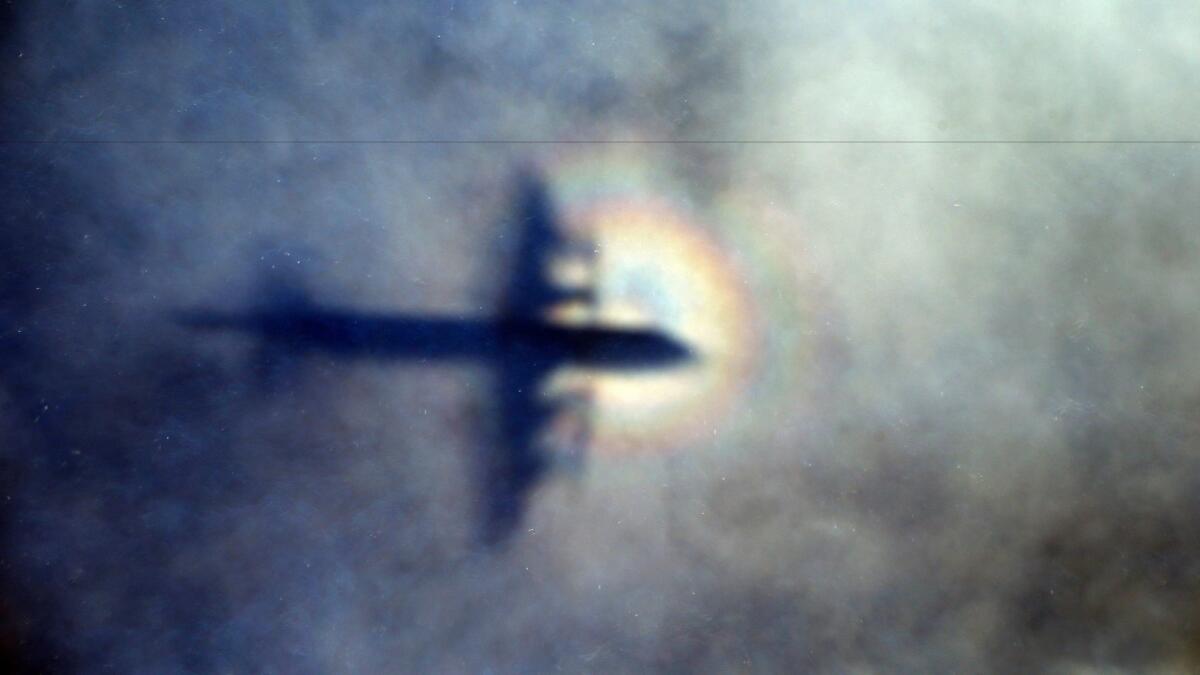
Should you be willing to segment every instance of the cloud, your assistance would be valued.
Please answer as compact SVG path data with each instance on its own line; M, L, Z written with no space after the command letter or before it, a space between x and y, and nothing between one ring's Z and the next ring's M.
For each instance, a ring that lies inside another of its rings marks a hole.
M502 272L509 192L519 167L605 152L597 147L499 144L270 143L0 145L0 457L4 464L3 651L12 664L127 672L238 671L793 669L848 671L1194 669L1197 536L1192 524L1200 317L1193 145L837 144L632 145L642 189L680 201L741 260L764 260L741 242L770 240L776 263L753 286L765 313L763 345L816 335L812 369L778 365L784 395L741 400L736 433L677 455L596 462L578 482L551 481L535 497L529 534L510 550L484 557L471 552L472 465L495 422L484 370L306 362L287 391L264 390L251 371L255 345L239 336L197 336L166 320L180 306L255 304L261 278L287 270L322 302L388 309L482 312ZM1189 140L1197 11L1177 3L1072 2L1053 6L881 2L852 7L701 3L465 4L270 7L183 3L146 8L86 2L60 12L21 7L0 48L5 140L166 141L583 140ZM767 287L815 278L781 303ZM752 205L731 222L721 206L750 194Z

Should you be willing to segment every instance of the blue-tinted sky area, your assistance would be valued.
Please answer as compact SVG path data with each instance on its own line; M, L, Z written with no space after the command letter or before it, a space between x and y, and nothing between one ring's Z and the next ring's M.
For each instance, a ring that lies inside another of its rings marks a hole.
M695 2L214 2L0 2L0 671L60 673L941 673L945 672L1176 673L1200 671L1200 426L1200 6L1184 2ZM670 337L696 357L680 366L619 371L549 358L545 342L506 342L493 319L528 318L533 297L539 325ZM522 252L532 223L555 233L556 246L534 265ZM533 290L522 273L591 294Z

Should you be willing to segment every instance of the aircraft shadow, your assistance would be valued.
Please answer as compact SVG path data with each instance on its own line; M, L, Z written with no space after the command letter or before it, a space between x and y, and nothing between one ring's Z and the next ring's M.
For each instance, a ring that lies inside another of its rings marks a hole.
M207 309L179 313L178 322L197 329L237 331L258 338L253 370L267 386L284 386L312 354L330 359L416 362L482 362L491 366L498 413L499 440L479 455L480 540L489 545L500 544L519 528L531 491L546 474L551 462L538 440L541 430L572 401L549 401L542 396L546 379L558 366L573 365L602 369L638 370L667 367L693 359L691 349L661 331L598 325L570 326L546 320L547 310L562 302L594 302L591 288L565 288L550 278L548 268L553 257L592 250L567 236L555 214L544 183L528 173L521 178L510 220L518 230L513 274L497 315L486 317L404 313L366 312L314 303L292 285L276 283L261 294L262 303L251 311L231 312Z

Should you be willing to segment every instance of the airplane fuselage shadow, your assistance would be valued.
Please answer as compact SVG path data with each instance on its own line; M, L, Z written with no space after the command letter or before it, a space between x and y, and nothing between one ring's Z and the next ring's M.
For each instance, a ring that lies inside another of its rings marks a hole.
M258 312L226 313L205 310L182 313L176 319L191 328L234 331L258 340L259 372L276 372L282 362L296 367L307 354L337 359L412 362L418 363L483 362L495 372L494 394L499 406L500 442L480 452L481 540L490 546L505 541L520 523L530 492L546 472L550 462L538 444L538 432L559 410L559 405L544 398L542 384L548 374L561 366L632 371L655 369L687 362L695 357L686 345L657 330L604 326L578 326L521 318L482 319L466 317L357 312L308 306L301 308L266 308Z
M693 358L690 349L660 331L632 328L567 326L552 322L521 319L482 320L463 317L433 317L344 312L265 312L253 314L225 314L204 311L181 314L180 322L193 327L232 330L255 335L282 349L319 352L349 359L444 361L526 359L610 370L656 369Z

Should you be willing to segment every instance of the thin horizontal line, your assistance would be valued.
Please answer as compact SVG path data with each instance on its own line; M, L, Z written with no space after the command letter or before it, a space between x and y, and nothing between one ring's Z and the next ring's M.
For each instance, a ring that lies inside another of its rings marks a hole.
M316 139L269 140L247 139L161 140L153 139L129 140L0 140L0 145L1200 145L1200 140L1101 140L1097 139L1073 140L1000 139L996 140L963 139L957 140L756 140L715 139L677 140L578 140L460 139L354 139L348 140Z

